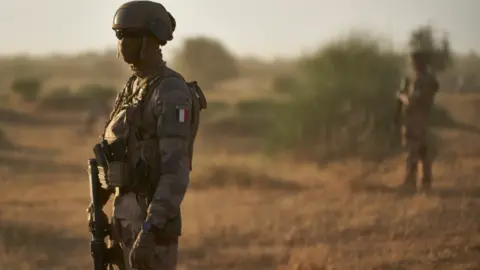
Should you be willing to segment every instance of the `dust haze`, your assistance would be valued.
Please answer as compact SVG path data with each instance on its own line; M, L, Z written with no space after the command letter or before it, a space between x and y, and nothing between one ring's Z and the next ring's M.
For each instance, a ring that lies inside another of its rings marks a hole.
M199 135L195 146L194 165L189 188L182 206L184 223L180 246L179 269L239 270L404 269L480 269L478 224L480 220L480 121L480 50L457 50L456 41L434 24L419 24L404 33L408 38L403 45L392 46L392 37L364 30L337 36L318 44L304 44L313 50L298 57L278 57L268 60L231 50L221 38L208 34L185 36L172 51L168 64L180 72L189 80L197 80L207 96L210 105L202 114ZM30 270L39 269L83 270L92 269L86 211L89 201L87 163L116 96L129 76L130 70L117 56L113 47L106 51L37 56L14 54L0 57L0 269ZM402 76L408 71L406 56L409 46L415 44L430 49L436 56L434 66L438 74L441 88L430 116L430 141L434 147L435 162L432 193L406 196L396 190L405 174L405 154L401 149L399 132L393 127L395 96Z

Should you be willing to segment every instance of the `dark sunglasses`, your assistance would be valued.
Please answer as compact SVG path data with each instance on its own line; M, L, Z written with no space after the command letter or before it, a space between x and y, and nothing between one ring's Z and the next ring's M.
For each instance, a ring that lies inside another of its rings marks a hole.
M149 36L150 34L148 31L140 29L116 29L115 32L115 34L118 40L121 40L125 38L140 38L145 36Z

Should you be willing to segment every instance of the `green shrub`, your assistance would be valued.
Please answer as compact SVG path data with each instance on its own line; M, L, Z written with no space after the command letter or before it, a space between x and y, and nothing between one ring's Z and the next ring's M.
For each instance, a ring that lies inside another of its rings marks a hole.
M22 77L23 78L18 78L13 81L11 87L11 88L13 92L21 97L23 101L30 102L36 101L37 98L41 91L42 87L42 82L40 79L36 78Z
M228 103L219 101L209 101L207 106L209 107L206 110L202 111L201 114L202 119L210 119L220 117L228 113L231 108L231 107Z
M181 71L184 76L190 80L197 80L202 87L207 91L216 84L229 79L232 79L238 76L239 70L237 63L237 59L234 56L219 40L208 37L199 36L186 39L182 47L175 56L174 63L174 67Z
M99 84L87 84L83 86L77 91L77 93L78 97L90 99L93 99L105 101L112 99L116 96L117 92L117 91L114 87L101 85Z
M296 91L299 86L297 81L293 75L287 75L283 74L278 76L274 78L272 87L277 93L286 94L292 95L292 94L296 93Z
M258 116L256 117L272 116L276 111L276 109L279 105L279 103L273 100L269 99L261 99L257 100L246 100L240 101L236 103L235 108L238 114L241 115Z
M9 137L5 131L4 126L0 126L0 150L11 150L15 149L15 145L14 143Z
M280 107L276 112L275 120L267 138L269 150L274 151L295 150L304 156L321 157L333 157L339 155L348 155L374 153L387 148L392 148L392 126L395 110L395 102L394 95L399 86L403 64L401 56L394 52L382 46L381 42L369 37L354 35L332 43L302 60L300 67L297 94L292 97L291 102Z
M73 96L73 94L71 90L68 86L62 86L55 88L50 91L47 96L55 97L60 99L63 98L67 98Z
M38 109L50 111L69 111L82 110L84 107L81 100L78 99L68 86L60 86L49 91L41 98L38 104Z
M61 87L54 89L44 96L38 106L41 110L60 111L83 111L90 110L94 106L108 106L110 100L116 96L115 88L111 87L94 84L86 84L75 92L71 91L68 87Z
M208 111L215 112L224 111L229 109L230 107L230 105L228 103L219 101L209 101L208 104L208 109L204 111L206 112Z

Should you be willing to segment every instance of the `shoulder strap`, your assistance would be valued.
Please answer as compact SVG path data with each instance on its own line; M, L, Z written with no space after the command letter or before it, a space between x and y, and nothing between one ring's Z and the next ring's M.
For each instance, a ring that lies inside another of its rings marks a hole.
M161 73L151 78L147 81L147 82L145 87L146 91L144 91L139 101L138 108L140 115L144 116L144 110L145 112L146 105L151 99L155 91L162 82L164 78L164 77L162 73ZM142 129L139 127L137 127L137 136L139 136L139 139L142 140L144 139L142 133Z
M115 115L119 113L123 106L127 103L134 97L133 94L128 92L132 89L133 83L137 77L136 75L132 75L127 82L122 90L116 97L114 106L106 122L101 136L101 140L104 140L105 132L106 129L111 122ZM146 100L150 99L153 93L155 88L163 81L164 76L162 76L164 72L160 72L159 76L155 76L147 81L145 86L146 90L143 95L140 99L139 108L143 114Z
M128 80L124 87L123 88L118 94L115 100L114 106L111 112L110 113L108 118L104 126L104 127L103 131L101 135L101 140L104 140L105 133L106 129L112 120L115 115L119 112L121 108L128 96L128 92L131 88L134 81L135 81L136 77L135 75L132 75Z

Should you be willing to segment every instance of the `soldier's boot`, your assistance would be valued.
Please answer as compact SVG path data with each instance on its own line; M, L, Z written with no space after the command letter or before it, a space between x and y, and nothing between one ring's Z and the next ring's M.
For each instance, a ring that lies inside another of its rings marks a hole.
M423 192L427 192L431 190L432 182L432 162L427 152L427 147L423 146L420 151L420 155L422 160L422 174L423 172L422 185L421 189Z
M418 166L417 162L407 162L406 167L406 173L405 178L403 183L400 187L400 191L408 193L412 193L416 191L416 184L417 176Z
M431 162L426 162L424 161L422 165L423 165L423 172L422 185L421 189L423 192L427 192L431 190L432 184L432 166Z

